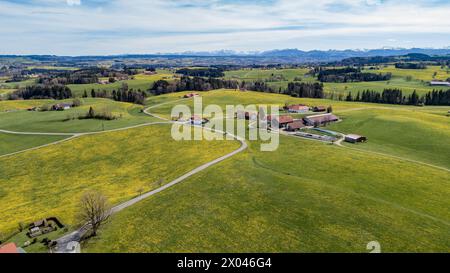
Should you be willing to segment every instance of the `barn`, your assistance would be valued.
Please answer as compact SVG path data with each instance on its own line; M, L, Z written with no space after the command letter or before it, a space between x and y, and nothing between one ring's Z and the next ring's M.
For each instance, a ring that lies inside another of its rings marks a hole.
M322 114L318 115L308 116L304 118L304 123L309 126L317 126L324 125L331 122L335 122L339 120L340 119L336 116L330 113L326 113L328 114Z
M351 143L355 143L366 142L367 140L367 138L366 137L354 134L350 134L345 136L345 141Z

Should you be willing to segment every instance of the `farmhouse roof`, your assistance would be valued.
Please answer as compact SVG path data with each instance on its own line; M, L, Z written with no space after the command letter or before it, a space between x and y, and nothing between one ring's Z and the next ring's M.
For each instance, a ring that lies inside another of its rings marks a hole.
M306 117L306 119L313 122L317 122L322 123L332 121L337 121L338 119L338 117L330 113L326 113L328 114L315 115Z
M298 110L305 109L309 109L309 107L304 105L298 104L300 105L294 105L288 106L288 109L291 110Z
M283 124L289 123L293 122L293 120L292 116L286 115L280 116L276 116L268 115L267 118L267 120L272 121L274 119L276 119L278 123Z
M17 246L16 247L15 243L9 243L5 245L0 247L0 253L19 253Z
M299 129L305 127L304 123L300 120L297 120L293 122L288 124L289 128L292 129Z

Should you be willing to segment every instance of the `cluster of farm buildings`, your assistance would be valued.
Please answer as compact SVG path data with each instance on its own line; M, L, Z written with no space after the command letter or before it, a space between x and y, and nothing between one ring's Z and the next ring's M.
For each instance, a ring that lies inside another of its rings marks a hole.
M331 113L331 109L323 106L317 106L311 107L301 104L284 106L284 110L290 114L280 115L267 115L267 117L263 117L267 122L269 128L278 130L280 129L287 132L297 132L303 129L312 128L316 128L327 125L331 123L340 121L339 117ZM236 112L236 119L256 120L259 113L255 112ZM344 139L346 142L355 143L368 141L366 137L354 134L345 135ZM294 118L292 114L306 114L301 118ZM333 140L333 137L318 137L318 139L322 139ZM298 136L304 136L303 133L297 133ZM314 137L314 135L306 134L310 137ZM316 114L306 115L311 112Z

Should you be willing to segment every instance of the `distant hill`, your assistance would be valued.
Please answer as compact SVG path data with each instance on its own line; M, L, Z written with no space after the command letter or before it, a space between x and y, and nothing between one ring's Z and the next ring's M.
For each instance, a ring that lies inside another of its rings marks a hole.
M372 58L376 57L382 60L386 57L392 57L419 54L414 57L423 56L450 56L450 48L438 49L425 49L421 48L403 49L399 48L393 49L384 48L386 49L358 50L331 50L323 51L319 50L305 51L297 49L281 49L259 52L255 51L251 52L240 52L225 50L206 52L159 53L151 54L133 54L102 56L64 56L42 55L29 55L25 56L17 55L0 55L0 60L14 58L26 58L30 60L49 62L93 62L101 60L113 60L118 62L133 59L141 60L150 59L158 60L162 63L167 63L179 65L183 65L192 64L196 65L241 64L271 64L304 63L326 63L347 60L358 62L364 60L352 59L353 58ZM185 60L189 58L193 59L185 62ZM172 60L181 60L179 63ZM423 57L427 60L428 57Z

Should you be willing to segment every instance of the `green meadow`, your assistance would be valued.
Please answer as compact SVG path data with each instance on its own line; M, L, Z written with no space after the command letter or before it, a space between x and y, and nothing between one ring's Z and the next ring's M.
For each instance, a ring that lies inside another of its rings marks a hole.
M109 84L97 84L99 83L91 84L73 84L67 85L75 96L81 97L86 90L88 97L92 89L96 90L96 91L100 90L110 92L117 90L121 87L123 83L127 84L129 89L139 90L145 91L151 88L154 82L163 79L169 81L173 80L175 76L172 74L159 73L154 75L146 75L142 74L134 75L134 79L119 81Z
M68 136L48 136L26 135L16 135L12 134L0 133L0 156L16 152L35 147L47 144L53 142L61 140Z
M406 96L410 94L415 90L419 95L423 95L433 90L447 90L447 87L437 86L430 86L429 82L434 79L439 80L445 80L450 77L450 73L447 69L443 69L439 66L430 66L426 69L421 70L407 69L397 69L393 66L382 67L378 70L366 70L366 72L377 73L392 73L393 78L389 81L363 82L337 83L324 83L324 93L336 95L335 100L340 95L347 95L350 91L355 97L359 91L370 90L381 92L385 89L392 88L401 89ZM292 81L297 77L301 78L303 82L317 82L317 78L307 75L310 69L304 68L297 69L270 69L266 70L258 69L245 69L225 72L225 79L234 79L242 81L247 81L266 80L273 76L282 75L285 77L286 81L272 81L266 83L270 86L277 90L287 88L288 83Z
M139 203L113 216L112 220L102 229L100 235L82 246L83 252L335 252L367 252L366 245L371 241L379 241L383 252L447 252L450 241L450 228L448 172L383 156L375 155L320 143L282 136L279 150L269 153L259 152L259 142L250 142L249 150L204 171L178 185Z
M23 88L30 85L34 85L36 83L36 79L31 79L27 80L19 82L11 82L7 83L3 82L0 82L0 89L14 89Z
M367 144L337 146L291 137L281 136L279 149L274 152L260 152L260 142L249 141L249 149L238 155L200 173L180 184L115 215L101 232L100 236L89 241L83 247L84 252L236 252L347 252L367 252L366 245L371 241L379 241L383 252L447 252L450 240L449 188L450 172L425 164L429 163L448 168L450 161L447 140L450 132L448 117L440 114L444 107L406 107L292 98L282 95L221 90L201 93L206 103L229 104L269 103L282 104L286 101L308 103L331 103L337 114L343 117L343 121L329 128L367 134L370 140ZM169 104L151 110L168 114ZM410 161L415 159L424 163ZM177 95L165 95L172 98ZM178 200L175 204L169 200Z
M343 121L329 126L330 129L347 133L356 133L368 137L369 141L362 145L356 145L356 148L369 151L374 151L419 161L443 167L450 170L450 117L442 115L438 115L412 109L390 107L392 108L366 109L362 109L340 113L336 112ZM439 109L441 113L446 113L449 107L440 107L435 109ZM355 147L355 145L348 144L347 147Z
M19 222L27 223L51 216L58 217L64 223L72 227L77 223L75 216L81 195L86 191L98 190L108 197L112 205L137 197L140 191L145 192L152 190L203 164L239 148L239 143L232 141L223 142L203 141L176 141L171 138L169 125L160 124L121 131L79 137L62 143L0 159L0 201L3 205L0 211L0 233L7 234L17 227Z
M109 99L91 98L80 99L83 105L64 111L48 111L44 112L20 110L6 113L0 113L0 129L24 132L46 132L71 133L97 131L109 130L151 122L156 120L142 113L143 106L122 102L117 102ZM39 106L56 104L59 101L45 101L36 100L32 101L6 101L0 102L0 110L3 108L7 109L22 103L27 106ZM114 120L80 119L77 118L86 114L91 106L97 112L109 112L114 116L118 118ZM66 100L67 103L73 100Z

